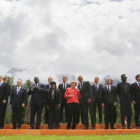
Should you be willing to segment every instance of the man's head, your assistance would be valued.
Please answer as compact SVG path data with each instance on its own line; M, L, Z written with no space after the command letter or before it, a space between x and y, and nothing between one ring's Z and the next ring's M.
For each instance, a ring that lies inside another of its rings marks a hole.
M6 82L7 82L7 77L3 77L3 81Z
M110 82L111 80L111 85L113 85L114 81L111 77Z
M39 78L38 77L34 77L34 81L35 83L39 83Z
M17 81L17 85L19 88L22 84L22 81L23 80L19 79Z
M1 75L0 77L0 82L4 81L3 80L3 77Z
M83 78L80 74L80 76L78 76L78 80L81 84L83 82Z
M50 83L52 89L55 89L56 87L56 81L55 83L54 81Z
M67 82L67 77L64 76L62 79L64 84L65 83Z
M106 78L106 84L109 85L111 84L111 82L110 78Z
M135 77L136 81L139 82L140 82L140 74L137 74Z
M49 77L48 79L49 85L52 81L53 83L53 78L51 77Z
M95 83L98 83L99 81L99 77L95 77L94 79Z
M127 80L127 78L125 74L122 74L121 77L122 82L126 82Z

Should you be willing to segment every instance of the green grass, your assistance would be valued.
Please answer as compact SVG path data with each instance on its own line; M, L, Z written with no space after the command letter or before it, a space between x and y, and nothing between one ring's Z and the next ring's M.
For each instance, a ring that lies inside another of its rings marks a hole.
M97 136L93 136L95 135L91 136L87 135L83 136L67 136L69 135L65 136L0 136L0 140L140 140L140 135L136 134L138 135L134 134L136 135L113 135Z

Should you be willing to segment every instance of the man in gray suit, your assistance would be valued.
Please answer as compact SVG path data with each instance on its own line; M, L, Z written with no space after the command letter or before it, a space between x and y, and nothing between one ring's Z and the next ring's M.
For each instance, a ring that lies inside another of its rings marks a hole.
M93 108L93 98L91 86L89 82L90 81L83 81L83 77L81 76L79 76L78 79L79 83L78 88L80 90L81 96L80 103L82 107L83 114L83 118L85 126L85 129L88 129L89 124L88 115L88 109L89 109L91 120L92 129L95 129L94 123Z

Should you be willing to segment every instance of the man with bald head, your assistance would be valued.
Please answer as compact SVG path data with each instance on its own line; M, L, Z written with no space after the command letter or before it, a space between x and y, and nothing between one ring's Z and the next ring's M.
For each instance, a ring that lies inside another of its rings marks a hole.
M16 129L16 125L18 122L18 129L21 129L22 117L23 108L24 108L27 103L27 95L26 90L24 86L22 86L22 81L23 80L19 79L18 78L17 85L13 87L11 95L10 103L10 107L12 110L12 118L13 128L11 129Z
M9 93L9 87L7 83L3 81L3 77L1 75L0 78L0 129L3 129L4 127L4 121L5 113L5 109L4 105L6 104Z
M79 91L80 89L81 97L80 102L83 113L83 121L85 122L83 122L85 125L85 129L88 129L89 125L88 115L88 111L89 109L91 119L91 123L92 127L91 129L95 129L94 121L93 110L93 100L94 100L93 98L91 86L89 82L90 81L83 81L83 77L82 76L78 76L79 85L78 86Z
M35 83L34 84L30 86L28 93L30 96L31 94L31 112L30 125L30 129L34 129L34 122L36 112L37 114L37 120L36 129L40 129L41 119L42 109L44 104L45 98L44 93L45 89L44 91L45 87L44 84L39 83L39 78L37 77L35 77L34 80Z

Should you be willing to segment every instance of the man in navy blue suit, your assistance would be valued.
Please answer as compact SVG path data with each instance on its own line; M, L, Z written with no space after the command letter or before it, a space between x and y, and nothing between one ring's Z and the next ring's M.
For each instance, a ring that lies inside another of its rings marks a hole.
M27 95L25 87L22 86L22 81L20 78L17 82L17 85L13 87L11 95L10 104L11 109L12 107L12 118L13 128L11 129L16 129L16 125L18 122L18 129L21 129L22 119L22 115L23 109L27 103Z
M44 84L39 83L39 78L37 77L35 77L34 80L35 83L34 84L30 86L28 93L30 96L31 94L31 110L30 125L30 129L33 129L34 127L34 123L35 115L37 112L37 118L36 129L40 129L41 119L42 110L44 103L45 100L44 95L45 88Z

